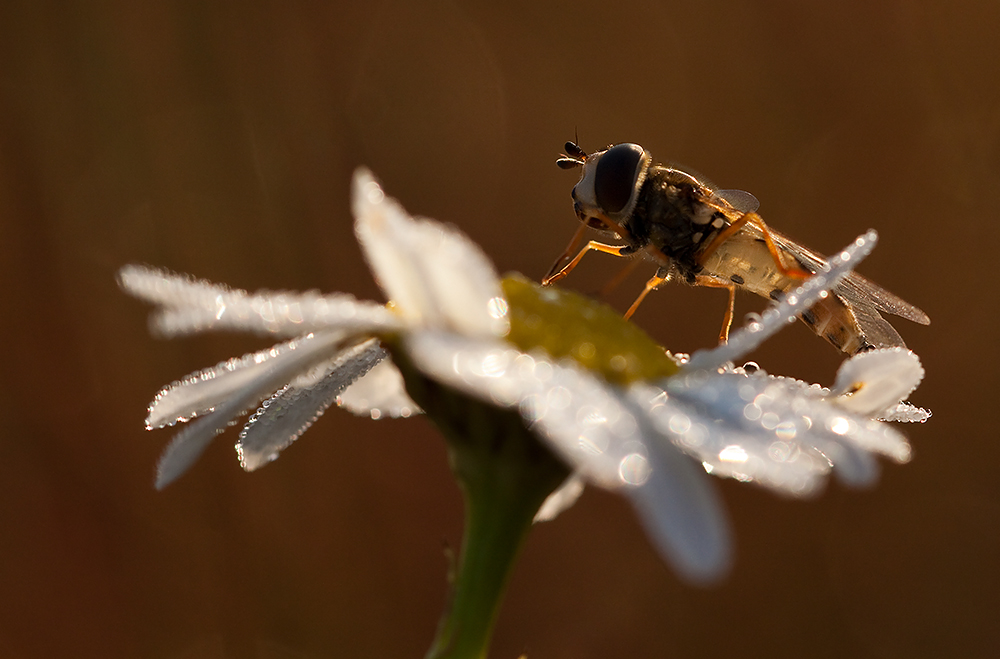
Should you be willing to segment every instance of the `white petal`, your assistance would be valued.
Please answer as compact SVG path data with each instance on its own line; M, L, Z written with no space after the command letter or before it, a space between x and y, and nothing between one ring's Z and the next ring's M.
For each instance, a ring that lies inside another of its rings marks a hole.
M316 345L314 336L276 345L264 350L234 358L210 368L191 374L163 388L149 405L146 427L152 429L173 425L212 411L216 407L254 383L272 367L271 360L280 357L304 344L309 346ZM331 331L320 334L322 345L332 342L338 342L346 339L346 333Z
M525 421L577 474L606 489L617 489L630 498L660 552L690 581L705 582L721 576L729 565L731 552L726 521L715 492L699 465L660 437L615 390L571 362L554 363L541 355L528 355L498 343L469 340L441 333L421 332L409 337L409 356L424 373L442 383L500 407L517 407Z
M416 332L407 339L408 354L420 370L441 383L502 408L518 407L523 418L568 465L594 484L611 489L627 484L629 457L642 448L636 437L637 423L631 411L601 382L570 362L555 364L543 356L524 354L504 343L473 340L447 333Z
M909 423L920 422L924 422L932 416L931 412L923 408L920 408L908 403L902 403L890 408L881 413L878 419L884 421L904 422Z
M646 411L655 427L685 452L701 461L713 475L755 482L781 492L801 496L812 494L822 485L822 479L830 470L829 461L821 454L795 440L795 431L801 432L801 422L798 428L786 420L780 437L773 433L747 431L741 422L714 416L716 412L709 406L691 402L682 395L668 395L650 385L636 385L630 392Z
M916 354L904 348L896 347L865 352L854 356L843 363L839 369L831 394L837 398L830 399L845 409L867 417L874 417L894 407L901 401L906 399L923 378L924 370Z
M151 318L151 328L157 334L168 337L205 331L228 329L291 337L334 327L360 332L399 328L399 319L381 305L359 301L347 294L322 295L316 292L303 293L261 290L253 294L162 270L132 265L123 267L119 273L119 282L123 289L135 296L161 306Z
M631 500L646 530L663 557L672 564L679 575L691 582L704 584L716 581L725 575L732 563L732 545L727 517L717 492L700 466L666 441L648 441L649 474L646 481L637 486L624 488L623 493Z
M418 405L407 394L402 376L388 355L366 374L351 385L337 397L337 405L357 415L365 415L378 419L385 418L408 417L422 412Z
M379 284L400 313L411 324L437 329L450 329L469 336L489 337L505 335L508 326L504 305L496 303L503 298L499 282L491 263L477 246L457 230L432 220L411 218L397 201L386 196L369 171L360 168L354 175L352 202L356 223L356 234Z
M341 391L368 371L387 355L375 339L345 349L333 359L316 366L321 371L310 381L304 381L301 376L266 400L245 425L236 446L241 465L246 471L252 471L277 458L278 454L304 433L329 407Z
M582 494L584 489L584 482L582 478L574 474L569 477L559 488L548 496L534 517L534 523L551 521L574 504Z
M828 269L812 276L779 303L771 306L763 313L759 322L754 321L732 334L727 343L710 350L704 350L694 353L685 367L690 370L699 369L714 370L729 362L734 362L756 348L765 340L794 320L798 314L812 306L844 277L873 250L877 242L877 232L870 230L829 260Z
M158 467L156 486L160 490L185 472L201 454L211 440L235 419L269 394L318 363L328 359L330 354L343 339L341 332L328 332L310 336L275 348L282 348L258 364L242 366L237 372L251 377L239 377L228 381L236 387L227 389L227 398L216 405L213 411L189 425L175 436L161 457Z
M870 484L878 475L878 466L868 452L882 453L900 462L909 458L909 446L903 436L890 426L851 414L825 400L826 390L789 379L757 375L749 377L735 373L713 374L703 372L679 376L665 382L666 395L646 407L657 428L673 437L678 446L703 460L712 473L756 481L768 487L799 496L812 493L821 483L820 479L831 464L839 478L848 484L858 486Z

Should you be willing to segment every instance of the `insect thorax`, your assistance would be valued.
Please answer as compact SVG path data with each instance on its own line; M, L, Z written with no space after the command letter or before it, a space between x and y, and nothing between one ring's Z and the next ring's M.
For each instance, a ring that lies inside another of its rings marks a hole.
M647 177L638 194L635 208L625 224L635 241L637 247L652 247L670 259L681 275L689 278L701 270L695 259L697 253L716 232L711 224L714 210L704 202L706 196L702 188L686 179L679 180L674 171L664 167L650 167Z

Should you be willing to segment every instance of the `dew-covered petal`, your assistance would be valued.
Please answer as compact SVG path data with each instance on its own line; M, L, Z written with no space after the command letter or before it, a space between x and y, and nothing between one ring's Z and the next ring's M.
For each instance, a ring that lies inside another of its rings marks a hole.
M714 370L729 362L734 362L758 347L765 340L796 319L799 314L812 306L821 299L873 250L877 242L877 232L870 230L829 260L827 269L812 276L778 303L769 307L761 316L759 321L754 321L730 335L727 343L712 349L695 352L685 366L689 370L701 369Z
M409 397L401 374L393 362L390 356L386 356L365 375L352 384L337 397L336 401L339 406L357 415L369 416L375 419L406 417L423 413L418 405Z
M282 357L301 346L325 345L346 340L346 334L338 331L320 332L321 342L316 344L315 338L297 339L220 363L215 366L191 374L164 387L149 405L146 426L150 430L186 421L209 412L233 396L251 386L272 367L271 360Z
M866 417L876 417L896 406L901 401L906 399L923 378L924 370L916 354L904 348L894 347L861 353L845 361L840 367L832 391L832 401L846 409Z
M550 521L574 505L583 492L584 488L584 479L574 474L567 478L562 485L548 496L536 514L533 521L536 523Z
M821 454L795 440L796 433L802 432L793 422L782 426L781 435L743 429L743 420L715 419L710 405L694 403L682 395L670 395L651 385L636 385L630 392L646 412L655 428L682 450L702 462L705 469L714 475L755 482L778 491L806 497L818 490L823 478L831 469L829 461Z
M929 419L932 415L931 411L908 403L899 403L899 404L884 411L877 418L882 421L911 423L920 422L924 422Z
M701 459L712 473L752 481L797 496L809 495L822 484L821 478L832 465L838 478L849 485L860 486L872 483L878 475L878 465L869 453L882 453L897 461L909 459L909 445L899 432L887 425L852 414L826 400L827 390L786 378L732 373L717 374L701 372L676 377L664 382L664 393L657 395L654 389L635 389L655 426L685 451Z
M359 168L354 175L352 198L356 234L378 283L401 315L411 324L434 329L451 329L467 336L490 337L505 335L508 327L499 281L492 264L479 247L458 230L429 219L411 218L397 201L386 196L370 172Z
M699 465L667 442L649 441L658 435L641 416L641 412L617 392L568 360L556 364L541 355L529 355L497 343L462 339L442 333L420 332L410 337L407 343L413 363L425 374L457 390L502 407L517 407L528 426L579 475L589 482L608 489L617 489L630 498L661 553L689 580L703 582L720 576L729 564L730 554L728 531L721 505Z
M645 464L633 466L633 473L644 477L637 485L623 488L623 492L630 500L636 510L645 529L661 554L675 569L679 575L691 582L702 584L713 582L724 576L732 563L732 544L727 517L719 496L701 466L670 443L655 440L646 442Z
M504 408L518 408L526 423L573 469L592 483L610 489L626 484L627 473L621 470L637 448L637 423L632 413L610 388L569 361L554 363L542 355L528 355L499 342L475 340L439 332L416 332L407 339L408 353L416 366L425 374L446 385L479 399Z
M308 336L281 346L275 353L262 361L239 369L240 375L250 376L238 378L238 386L228 389L226 399L218 403L211 412L187 426L174 437L159 461L156 488L161 489L185 472L201 454L211 440L242 414L268 395L315 365L328 359L330 354L343 340L342 333L335 331Z
M252 471L277 458L278 454L304 433L329 407L345 388L371 370L387 354L375 338L343 350L333 359L316 366L308 380L301 376L263 402L261 407L250 418L242 430L236 447L241 465L246 471Z
M225 286L145 266L129 265L119 271L119 282L124 291L161 307L150 317L151 330L160 336L169 337L212 330L236 330L290 337L335 327L355 332L371 332L399 328L399 319L382 305L360 301L347 294L322 295L314 291L304 293L262 290L252 294L242 290L232 290Z

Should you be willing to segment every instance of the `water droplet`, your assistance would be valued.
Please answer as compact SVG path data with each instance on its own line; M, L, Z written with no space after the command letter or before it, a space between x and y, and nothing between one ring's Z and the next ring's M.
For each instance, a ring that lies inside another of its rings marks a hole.
M719 454L719 458L721 461L728 462L743 463L747 461L748 455L744 449L738 445L729 445L722 449Z
M625 484L635 486L641 485L647 481L651 473L651 469L648 461L643 455L636 453L631 453L622 459L619 465L619 475L621 479Z
M787 462L792 455L793 451L793 445L784 441L774 441L768 447L768 454L771 459L777 462Z
M508 310L508 302L502 297L497 296L490 299L487 306L488 312L490 316L496 319L500 319L506 317Z
M676 434L682 435L688 432L691 428L691 420L687 415L681 414L675 414L669 419L668 426L670 431Z
M791 421L786 421L778 424L775 428L775 433L778 438L785 441L790 441L794 439L797 433L797 429L795 423Z
M848 433L850 429L851 423L849 419L842 417L835 417L828 420L827 425L828 429L832 432L839 435L844 435Z

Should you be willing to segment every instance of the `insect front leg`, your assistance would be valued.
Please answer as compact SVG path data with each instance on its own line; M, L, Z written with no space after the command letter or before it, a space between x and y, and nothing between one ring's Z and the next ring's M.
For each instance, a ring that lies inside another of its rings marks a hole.
M561 264L573 254L578 251L580 245L584 238L587 227L585 224L581 224L573 236L569 244L562 254L555 261L547 274L543 279L543 285L547 285L554 274L560 271Z
M576 267L585 254L591 251L597 251L621 257L625 257L635 252L635 248L629 245L623 245L619 246L600 243L592 240L577 253L577 255L564 266L559 267L559 263L564 259L566 255L562 256L553 266L549 273L542 281L542 285L545 286L561 279L567 275ZM572 241L570 247L567 251L568 255L575 247ZM574 236L574 242L576 242L576 236Z

